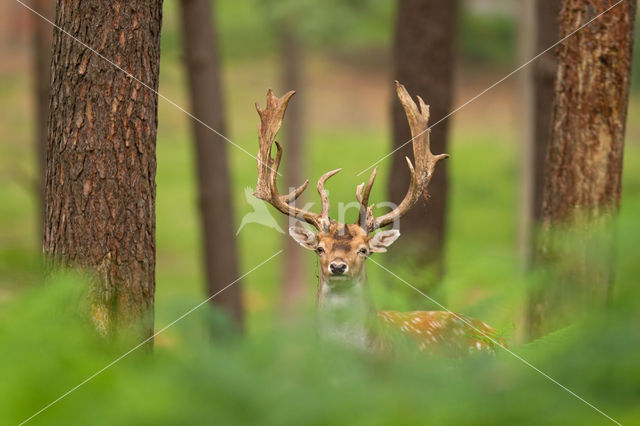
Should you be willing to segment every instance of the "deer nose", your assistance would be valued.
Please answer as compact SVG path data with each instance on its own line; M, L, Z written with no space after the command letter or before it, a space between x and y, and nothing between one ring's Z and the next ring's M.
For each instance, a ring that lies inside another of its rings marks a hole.
M329 269L332 274L334 274L338 275L346 273L348 269L348 265L345 263L341 261L332 261L329 266Z

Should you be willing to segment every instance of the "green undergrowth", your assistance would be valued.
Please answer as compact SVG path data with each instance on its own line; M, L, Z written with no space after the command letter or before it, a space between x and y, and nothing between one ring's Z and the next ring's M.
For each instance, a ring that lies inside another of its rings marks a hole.
M513 346L494 355L479 354L461 359L449 359L413 353L401 353L391 357L373 356L318 341L310 318L294 325L271 328L258 336L211 338L207 327L217 316L207 304L157 336L153 352L144 346L111 365L131 348L131 342L106 341L97 335L83 316L85 282L70 273L51 277L2 307L0 314L0 362L4 366L0 388L0 423L16 425L105 367L110 366L34 418L29 424L204 424L398 424L605 424L607 419L561 386L566 388L623 424L635 424L640 413L637 403L640 368L636 356L640 348L640 340L633 317L637 314L637 306L623 302L607 315L594 315L586 321L523 346ZM197 299L173 301L169 310L177 317L197 303ZM626 298L640 295L632 280L620 287ZM637 264L620 274L623 280L638 273Z

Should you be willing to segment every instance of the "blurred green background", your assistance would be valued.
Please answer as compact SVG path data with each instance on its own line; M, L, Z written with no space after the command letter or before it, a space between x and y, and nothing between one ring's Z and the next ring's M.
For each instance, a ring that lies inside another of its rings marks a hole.
M312 325L315 290L315 257L308 253L308 295L305 305L309 323L283 327L278 321L277 302L282 258L274 259L242 280L247 316L247 338L209 339L205 323L218 316L207 304L156 338L153 356L144 350L134 353L34 419L32 424L417 424L603 424L609 420L508 353L454 361L410 355L389 361L368 358L336 348L318 347ZM528 280L521 272L517 241L520 156L522 145L519 83L516 75L451 117L451 204L447 250L447 276L437 297L450 309L478 318L494 326L521 356L623 424L640 424L640 334L637 329L640 266L637 251L640 240L640 96L633 90L628 117L618 249L618 272L611 313L524 346L517 344ZM104 344L82 320L84 281L69 275L42 278L38 241L35 134L27 38L13 35L2 49L0 92L0 343L0 424L21 422L130 348L122 343ZM360 13L360 1L333 1L313 7L315 19L302 20L306 46L303 91L306 99L307 175L312 181L328 169L344 168L329 184L332 201L353 202L358 172L389 152L392 87L389 50L394 10L392 2L368 2L367 13ZM157 254L156 331L204 299L191 124L187 116L161 99L159 107L157 190ZM227 136L251 153L257 150L255 100L263 103L267 87L281 93L292 88L280 87L280 62L274 30L259 0L217 0L217 9L228 124ZM455 106L463 103L519 65L515 53L517 23L509 8L477 9L466 3L461 12ZM160 92L183 107L188 104L176 0L164 1ZM249 224L239 234L241 270L246 272L282 247L282 235L261 225ZM416 298L402 282L370 263L368 271L378 308L404 310ZM256 185L256 160L229 146L236 222L252 209L245 199L245 188ZM390 163L383 161L372 199L383 201ZM396 273L413 283L421 276L408 264L394 264L381 257ZM633 89L640 87L639 68L635 66ZM15 4L16 17L29 13ZM425 298L424 309L438 309Z

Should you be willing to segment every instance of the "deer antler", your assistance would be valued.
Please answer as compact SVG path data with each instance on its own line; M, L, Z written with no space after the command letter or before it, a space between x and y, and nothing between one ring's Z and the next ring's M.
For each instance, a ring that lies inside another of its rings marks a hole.
M448 154L433 155L430 150L430 130L428 126L429 114L429 108L418 95L419 109L403 85L395 81L397 95L405 111L411 131L415 164L415 169L408 157L405 157L411 174L409 188L407 193L401 203L392 211L375 219L372 213L373 205L368 207L368 199L377 170L373 171L363 196L362 193L364 182L357 187L356 195L360 205L360 212L358 223L369 232L393 223L396 219L404 215L417 201L422 194L426 201L428 197L427 188L437 162L442 159L449 158Z
M377 174L377 167L373 170L365 190L364 187L364 182L357 186L356 191L356 198L360 205L360 209L357 223L365 230L373 229L373 209L374 205L368 206L368 203L371 190ZM364 194L361 192L364 190Z
M301 219L314 226L319 230L328 230L330 220L328 216L329 212L329 199L324 186L326 181L342 169L333 170L322 175L318 181L317 189L322 201L321 213L317 214L292 206L291 203L297 199L308 186L308 179L301 185L286 195L279 195L277 184L278 169L282 155L282 148L275 138L280 128L289 100L296 91L290 91L280 98L276 97L271 89L267 93L267 104L263 110L256 102L256 108L260 117L260 122L258 136L259 141L258 164L258 177L256 189L253 195L269 203L284 214ZM275 159L271 157L272 144L275 143L277 150Z

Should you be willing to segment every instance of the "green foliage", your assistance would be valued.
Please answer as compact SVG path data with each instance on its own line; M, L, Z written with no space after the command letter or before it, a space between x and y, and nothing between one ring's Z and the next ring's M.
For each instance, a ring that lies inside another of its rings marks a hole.
M504 350L494 356L478 355L455 360L408 353L391 358L372 356L318 342L310 320L293 328L277 328L254 338L210 341L205 331L211 308L207 305L158 336L153 353L142 348L121 360L33 419L31 424L206 424L403 424L555 424L559 423L602 424L605 418ZM86 284L74 275L57 275L3 308L0 318L0 363L5 367L0 384L0 424L15 424L24 420L129 350L122 342L104 342L82 317ZM588 321L527 345L509 349L620 422L632 424L640 413L636 398L640 369L635 356L640 348L640 338L631 319L636 312L620 312L604 317L596 314ZM196 300L172 303L176 313L186 311ZM623 276L639 272L636 264L633 270L623 272ZM638 288L625 288L638 298ZM627 231L638 232L637 225Z
M392 2L383 2L368 0L351 0L347 1L331 0L320 4L311 0L282 1L260 0L245 0L241 2L230 0L217 0L216 5L216 20L219 30L222 57L226 60L242 60L273 55L278 50L278 38L284 26L290 27L309 47L329 48L344 51L388 45L391 27L390 19ZM174 38L169 36L167 44Z
M337 47L353 46L363 42L368 44L383 43L389 38L390 16L392 2L381 2L373 0L331 0L323 2L321 8L316 1L308 0L257 0L263 15L277 31L284 26L288 26L302 38L315 45Z
M492 15L474 13L463 9L460 16L459 47L463 61L473 64L477 64L499 66L512 65L516 56L517 36L517 27L512 17L498 14Z
M284 22L291 22L299 34L310 46L346 52L375 49L387 49L391 46L395 8L393 1L359 0L332 0L320 3L309 0L216 0L215 16L223 60L244 60L271 56L278 50L277 36ZM513 66L516 57L518 25L511 15L478 13L466 8L462 5L459 19L458 52L462 62L471 65L489 65L501 67ZM162 55L180 59L183 51L181 45L177 2L166 2L162 39ZM635 49L632 70L633 87L637 88L640 83L640 53ZM640 39L640 31L635 32L636 45Z

